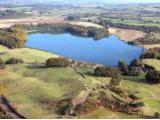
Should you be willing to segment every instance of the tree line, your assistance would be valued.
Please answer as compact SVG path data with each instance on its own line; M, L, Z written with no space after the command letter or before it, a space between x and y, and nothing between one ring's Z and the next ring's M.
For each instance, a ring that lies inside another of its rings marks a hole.
M1 44L11 49L18 48L23 48L26 40L27 38L27 32L21 28L17 27L9 27L11 28L0 29L0 44Z
M88 27L84 27L79 25L73 25L66 23L61 23L57 24L42 24L32 25L34 24L26 25L17 25L15 26L19 26L29 31L35 31L44 32L59 33L70 33L77 36L90 37L94 38L96 40L109 36L109 33L107 29L105 28Z

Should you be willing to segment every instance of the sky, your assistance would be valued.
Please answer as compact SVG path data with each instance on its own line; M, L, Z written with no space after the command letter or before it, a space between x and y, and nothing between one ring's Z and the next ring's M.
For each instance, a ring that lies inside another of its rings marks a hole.
M67 2L65 1L70 2L72 2L77 3L75 2L82 3L86 3L93 2L91 3L97 2L101 3L99 2L105 3L155 3L160 2L160 0L48 0L51 1L60 1ZM44 1L46 0L42 0Z
M96 3L94 4L100 3L104 4L102 3L108 3L110 4L115 3L113 4L120 3L160 3L160 0L13 0L17 2L15 3L34 3L38 2L47 3L49 1L54 3L54 2L58 3L56 2L61 3L74 3L72 4L76 3L74 4L78 3L76 4L83 3L88 3L86 4L93 3L93 4ZM11 0L0 0L0 2L3 2L6 1L4 2L9 1L13 1Z

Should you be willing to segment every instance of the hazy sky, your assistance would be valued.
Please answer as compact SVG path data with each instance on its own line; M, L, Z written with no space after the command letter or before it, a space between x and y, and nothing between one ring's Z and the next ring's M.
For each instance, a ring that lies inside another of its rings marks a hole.
M108 3L153 3L160 2L160 0L47 0L50 1L62 1L67 2L65 1L76 2L85 2L83 3L88 2L86 3L93 2L100 2L105 3L103 2ZM42 0L44 1L46 0Z
M77 3L77 4L81 3L85 3L89 4L90 3L96 3L94 4L103 3L101 4L106 3L112 4L113 2L113 4L120 3L157 3L155 2L160 3L160 0L13 0L16 1L18 3L28 3L33 2L31 3L40 2L47 3L48 1L51 2L66 3ZM0 2L13 1L11 0L0 0Z

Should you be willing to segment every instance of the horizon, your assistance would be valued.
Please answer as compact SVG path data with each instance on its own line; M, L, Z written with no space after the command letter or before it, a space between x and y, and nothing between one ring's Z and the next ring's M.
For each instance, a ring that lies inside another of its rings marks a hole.
M77 1L73 0L20 0L22 1L16 0L0 0L0 3L12 3L13 1L18 4L19 3L23 4L34 3L45 3L49 2L47 3L53 3L51 2L55 3L70 4L130 4L145 3L160 3L160 0L113 0L115 1L107 0L75 0Z
M46 2L44 1L49 2L62 2L63 1L64 3L68 3L66 2L71 3L69 2L74 3L111 3L109 4L113 3L115 4L118 3L116 4L123 3L160 3L160 0L113 0L115 1L107 0L75 0L77 1L74 0L36 0L39 1Z

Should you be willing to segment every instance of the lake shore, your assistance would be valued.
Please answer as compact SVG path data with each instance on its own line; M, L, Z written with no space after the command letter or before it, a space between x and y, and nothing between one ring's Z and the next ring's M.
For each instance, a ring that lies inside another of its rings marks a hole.
M110 34L113 34L119 36L120 39L126 41L124 42L129 42L134 41L139 38L144 38L147 34L141 31L129 29L124 29L112 27L108 27L110 28L108 29Z

